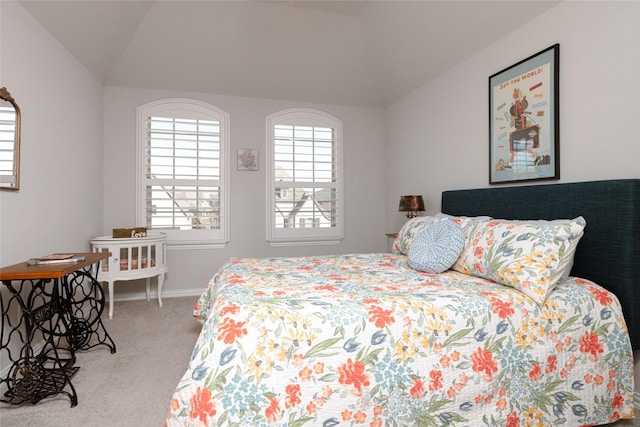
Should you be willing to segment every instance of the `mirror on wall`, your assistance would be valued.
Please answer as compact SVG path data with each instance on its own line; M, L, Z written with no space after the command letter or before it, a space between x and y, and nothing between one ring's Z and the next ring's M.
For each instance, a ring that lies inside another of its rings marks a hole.
M19 190L19 171L20 149L20 108L4 86L0 90L0 189L15 190Z

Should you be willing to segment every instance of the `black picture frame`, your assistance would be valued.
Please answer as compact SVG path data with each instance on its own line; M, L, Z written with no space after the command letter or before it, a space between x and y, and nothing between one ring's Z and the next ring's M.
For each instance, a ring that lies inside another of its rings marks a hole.
M559 134L559 44L555 44L517 63L494 74L489 77L489 184L498 184L526 181L560 179Z

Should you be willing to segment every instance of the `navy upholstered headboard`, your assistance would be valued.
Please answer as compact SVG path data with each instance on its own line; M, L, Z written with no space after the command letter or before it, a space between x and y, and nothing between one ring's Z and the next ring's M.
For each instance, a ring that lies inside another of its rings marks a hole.
M512 219L551 219L584 217L587 223L584 234L577 247L572 275L592 280L613 292L621 302L634 349L640 348L640 178L615 180L554 184L447 191L442 193L442 212L459 216L471 216L488 215L495 218Z

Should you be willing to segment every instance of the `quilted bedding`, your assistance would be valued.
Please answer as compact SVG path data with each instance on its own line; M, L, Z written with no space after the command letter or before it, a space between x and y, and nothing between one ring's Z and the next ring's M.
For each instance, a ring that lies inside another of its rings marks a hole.
M486 280L452 271L434 275L409 269L406 256L385 253L288 258L232 259L213 278L196 304L194 315L204 323L187 370L174 392L166 420L166 426L505 426L598 425L633 416L633 354L619 302L614 295L588 280L570 277L558 283L542 308L520 291Z

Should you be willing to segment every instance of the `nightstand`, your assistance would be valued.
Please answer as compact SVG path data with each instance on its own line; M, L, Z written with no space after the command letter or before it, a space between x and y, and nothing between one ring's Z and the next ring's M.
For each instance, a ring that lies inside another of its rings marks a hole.
M392 250L395 239L397 237L398 233L385 233L385 234L387 238L387 242L388 252L391 252Z

